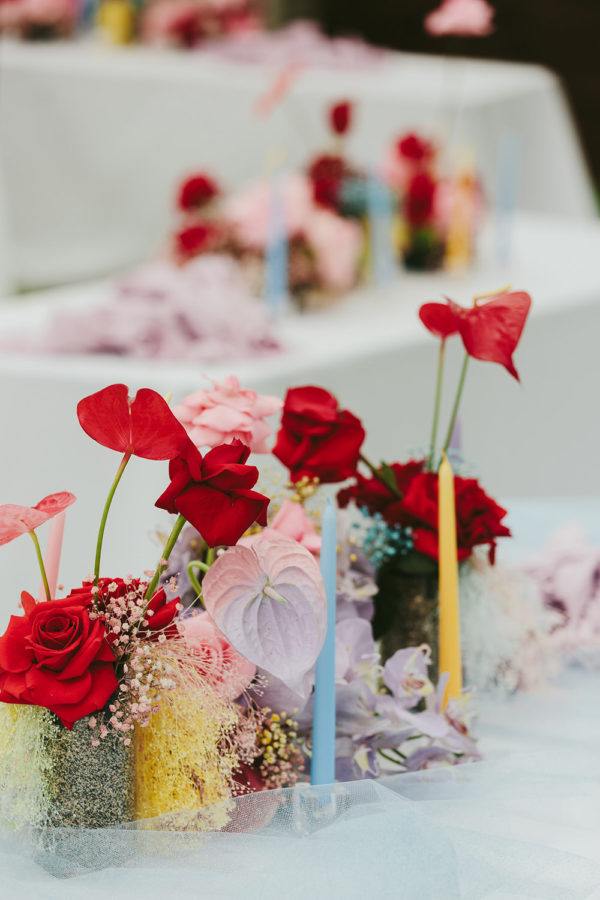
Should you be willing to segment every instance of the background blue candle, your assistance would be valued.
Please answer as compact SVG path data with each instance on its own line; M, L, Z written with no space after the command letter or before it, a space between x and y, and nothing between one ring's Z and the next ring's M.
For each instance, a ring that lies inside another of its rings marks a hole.
M327 603L327 628L325 641L317 662L316 670L313 716L311 779L311 784L329 784L335 781L336 698L335 691L335 640L336 604L337 548L336 507L329 497L322 519L321 572L323 578Z
M393 242L394 220L394 207L392 195L388 187L377 175L375 171L371 171L368 176L367 187L367 204L369 221L370 241L371 276L376 285L381 286L390 283L397 271Z
M265 301L272 318L278 318L286 306L288 295L288 251L287 228L281 180L279 176L273 174L270 185L269 219L265 263L264 286Z

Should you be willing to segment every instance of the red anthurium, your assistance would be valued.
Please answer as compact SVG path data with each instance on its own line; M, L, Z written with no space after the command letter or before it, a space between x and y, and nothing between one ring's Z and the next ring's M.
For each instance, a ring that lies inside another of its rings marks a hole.
M245 464L250 452L248 447L235 438L232 443L219 445L208 452L204 458L189 439L183 452L169 463L171 483L154 505L173 513L179 513L197 529L210 547L233 545L253 523L266 524L266 511L269 502L268 498L252 489L258 478L258 468Z
M204 206L217 196L220 192L217 183L209 176L204 173L198 173L190 176L181 183L177 199L177 205L182 211L186 212L198 209Z
M33 507L29 507L11 504L0 505L0 546L10 542L20 535L31 532L50 519L62 512L76 500L75 496L68 492L59 492L46 497Z
M419 316L422 322L429 331L437 337L443 340L452 335L458 333L459 328L457 318L447 303L436 303L432 302L423 304L419 310Z
M81 400L76 409L81 428L93 439L102 445L121 453L154 460L169 460L177 456L188 441L187 433L162 396L155 391L147 388L140 389L132 400L125 384L116 384L107 387Z
M531 305L531 298L528 293L521 291L500 294L467 310L449 300L449 305L457 320L460 334L467 352L471 357L484 361L496 362L504 366L515 379L519 381L519 375L514 365L512 357L517 347L526 322Z
M332 105L329 111L329 120L332 131L336 134L342 136L348 132L352 124L353 104L349 101L342 101Z

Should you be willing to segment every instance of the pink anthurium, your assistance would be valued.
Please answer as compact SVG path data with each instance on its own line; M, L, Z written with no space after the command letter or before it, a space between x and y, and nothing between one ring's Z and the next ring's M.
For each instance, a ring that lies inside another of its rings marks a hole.
M48 496L32 507L9 504L0 505L0 545L6 544L23 534L34 531L38 527L62 512L76 501L76 497L68 492L60 492Z
M323 585L318 564L311 553L295 541L268 529L249 547L239 545L229 549L212 565L203 580L203 596L206 608L219 629L235 649L254 664L290 686L301 684L314 665L324 640L326 625L326 609Z

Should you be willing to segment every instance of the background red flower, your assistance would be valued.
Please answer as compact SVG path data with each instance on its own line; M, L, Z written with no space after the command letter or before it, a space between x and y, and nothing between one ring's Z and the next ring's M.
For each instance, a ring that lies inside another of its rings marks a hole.
M178 195L177 204L180 209L185 212L196 210L203 207L220 193L217 183L211 178L202 172L189 177L181 184Z
M352 123L353 109L353 104L349 101L341 101L331 106L329 113L329 120L332 131L336 134L342 136L346 134L350 129Z

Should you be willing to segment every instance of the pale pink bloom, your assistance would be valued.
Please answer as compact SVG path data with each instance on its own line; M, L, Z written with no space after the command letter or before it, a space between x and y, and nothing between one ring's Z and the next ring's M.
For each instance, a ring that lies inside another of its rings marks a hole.
M290 500L285 500L271 523L270 528L296 541L314 555L320 555L321 539L314 524L301 504Z
M425 29L431 36L440 36L451 35L471 37L482 37L493 33L493 21L495 10L486 0L443 0L440 6L425 18Z
M325 289L341 292L351 289L356 283L358 265L363 244L363 236L361 227L357 222L338 216L331 211L319 208L315 210L309 222L306 235L311 248L315 254L317 271Z
M312 554L296 542L268 528L253 542L251 547L238 545L227 550L210 568L203 580L203 596L206 608L225 637L244 656L294 690L305 693L310 674L324 641L326 626L326 610L324 590L318 564Z
M193 442L199 447L214 447L223 443L229 443L235 438L242 440L255 453L268 453L269 449L266 442L271 433L271 428L266 419L282 408L282 401L277 397L257 394L254 390L242 389L236 376L229 376L221 382L214 382L211 388L198 391L186 397L181 404L174 408L174 413L184 426Z
M178 624L186 642L196 653L198 660L198 668L221 695L227 699L237 699L250 684L256 673L256 666L236 651L220 632L207 612L201 613L181 619Z
M77 12L77 5L76 0L23 0L23 7L26 19L33 24L56 25L71 25L75 19Z
M268 242L273 204L273 184L267 178L254 182L225 201L224 208L224 216L232 225L234 236L245 247L261 252L265 250ZM312 189L308 178L301 174L293 174L279 180L277 185L287 234L291 236L304 232L313 210Z
M400 154L397 149L395 142L386 150L384 158L381 164L381 176L383 181L392 189L400 193L404 192L410 179L414 173L415 167L413 162Z
M42 524L62 512L76 500L75 496L68 492L59 492L46 497L33 507L29 507L11 504L0 505L0 545L8 543L24 533L33 531Z

